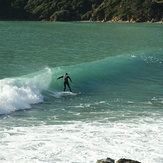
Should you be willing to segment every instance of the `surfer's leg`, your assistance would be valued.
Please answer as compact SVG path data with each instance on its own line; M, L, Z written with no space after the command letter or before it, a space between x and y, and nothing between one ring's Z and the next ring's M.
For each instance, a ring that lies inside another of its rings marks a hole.
M64 82L64 92L66 89L66 82Z
M68 82L67 84L69 88L70 92L72 92L71 88Z

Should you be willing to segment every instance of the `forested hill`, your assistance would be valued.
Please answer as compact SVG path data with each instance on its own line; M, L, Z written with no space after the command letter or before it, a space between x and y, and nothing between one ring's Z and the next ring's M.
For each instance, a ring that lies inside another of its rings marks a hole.
M153 21L151 22L159 21L163 21L163 0L0 0L0 20L39 20L62 21L84 21L88 20L95 21L133 21L140 22Z

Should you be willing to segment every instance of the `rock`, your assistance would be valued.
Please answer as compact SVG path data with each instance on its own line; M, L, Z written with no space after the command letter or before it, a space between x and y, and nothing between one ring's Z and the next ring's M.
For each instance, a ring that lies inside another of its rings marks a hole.
M102 159L97 161L97 163L115 163L115 161L114 160L110 158L105 158L107 159Z
M128 159L121 159L116 162L117 163L142 163L140 162Z

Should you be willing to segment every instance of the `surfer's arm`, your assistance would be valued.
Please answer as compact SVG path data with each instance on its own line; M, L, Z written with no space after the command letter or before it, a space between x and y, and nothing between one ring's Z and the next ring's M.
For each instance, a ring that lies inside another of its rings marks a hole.
M64 77L62 76L60 77L59 77L55 80L57 80Z
M69 77L68 77L70 80L72 82L71 78Z

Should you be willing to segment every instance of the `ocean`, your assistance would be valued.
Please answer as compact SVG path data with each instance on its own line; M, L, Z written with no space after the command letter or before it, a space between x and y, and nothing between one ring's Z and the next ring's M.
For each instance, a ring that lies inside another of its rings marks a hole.
M163 24L155 23L117 23L87 22L52 22L0 21L0 163L96 163L97 160L109 157L116 160L123 158L133 159L145 163L163 163ZM68 73L72 80L71 87L74 93L70 93L68 88L63 93L63 79L55 80L66 73Z

